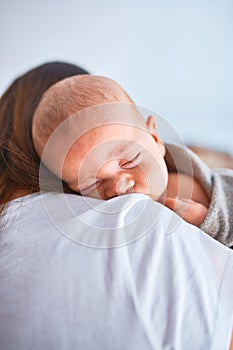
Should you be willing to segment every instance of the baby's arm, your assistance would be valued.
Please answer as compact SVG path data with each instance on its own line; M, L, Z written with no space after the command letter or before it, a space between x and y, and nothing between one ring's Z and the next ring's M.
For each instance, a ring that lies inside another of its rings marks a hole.
M164 204L180 216L187 222L199 227L204 220L207 214L208 210L208 208L204 205L198 202L188 199L183 198L181 199L177 197L175 198L167 197Z

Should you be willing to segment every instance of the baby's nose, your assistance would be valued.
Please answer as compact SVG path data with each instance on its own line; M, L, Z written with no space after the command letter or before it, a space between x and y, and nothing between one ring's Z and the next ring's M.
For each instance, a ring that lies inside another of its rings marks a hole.
M107 187L105 191L105 197L106 199L110 199L110 198L128 193L132 193L134 191L133 189L135 185L135 181L133 179L127 178L121 178L117 180L116 180L113 182L109 182Z
M134 184L135 186L135 181L133 179L123 178L124 179L120 179L116 184L116 191L117 195L123 195L121 194L131 193L133 190Z

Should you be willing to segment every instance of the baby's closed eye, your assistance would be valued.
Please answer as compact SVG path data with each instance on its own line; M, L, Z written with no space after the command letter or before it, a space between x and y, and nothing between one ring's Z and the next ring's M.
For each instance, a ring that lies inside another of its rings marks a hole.
M136 156L129 161L125 162L119 165L123 169L130 169L135 167L139 165L142 159L142 154L140 151Z
M86 187L85 187L79 191L81 195L85 196L94 191L95 191L100 184L101 182L101 180L97 179L96 180Z

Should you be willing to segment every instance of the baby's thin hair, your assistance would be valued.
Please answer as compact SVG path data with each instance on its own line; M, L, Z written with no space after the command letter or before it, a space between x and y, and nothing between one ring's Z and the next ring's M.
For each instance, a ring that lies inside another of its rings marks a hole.
M34 114L33 131L33 138L36 144L37 151L41 153L45 144L52 133L60 124L70 116L84 109L105 103L118 102L135 104L129 96L116 82L108 78L99 76L83 75L79 75L74 77L65 79L50 87L44 94Z

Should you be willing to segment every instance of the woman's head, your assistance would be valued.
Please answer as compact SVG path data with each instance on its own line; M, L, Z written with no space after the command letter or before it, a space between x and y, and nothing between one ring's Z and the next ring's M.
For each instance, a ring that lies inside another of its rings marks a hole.
M3 204L16 197L15 193L21 193L23 195L39 191L39 167L40 161L34 149L31 133L33 114L43 94L50 86L63 79L74 75L83 74L88 74L87 71L75 65L62 62L50 62L37 67L29 71L15 80L1 97L0 102L0 203Z

